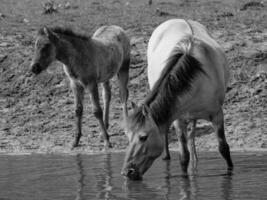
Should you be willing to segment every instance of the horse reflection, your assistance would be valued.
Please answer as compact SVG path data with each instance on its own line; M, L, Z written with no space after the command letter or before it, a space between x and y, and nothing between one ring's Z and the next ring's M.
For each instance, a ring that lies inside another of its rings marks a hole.
M103 157L103 166L101 170L102 173L100 174L97 173L97 181L96 188L100 189L97 195L97 199L106 199L104 200L114 199L114 195L113 197L111 193L112 188L112 184L111 180L112 178L111 161L111 154L104 154Z
M198 193L199 189L196 176L182 176L180 179L180 196L181 194L180 200L194 200L198 199Z
M84 195L83 192L85 184L84 181L85 174L84 167L82 163L82 158L80 154L79 153L76 157L76 161L78 172L78 188L75 200L82 200L84 199Z
M101 163L94 165L98 167L91 169L86 167L86 157L81 155L76 155L76 163L78 171L78 179L77 183L78 187L75 200L101 199L108 200L114 199L118 200L127 199L139 200L144 199L163 200L161 199L168 200L176 199L183 200L196 200L200 198L206 190L204 189L209 183L202 185L204 180L215 180L218 185L216 184L214 188L211 188L212 193L215 193L220 200L229 200L233 199L232 173L228 170L226 173L218 174L185 176L185 175L175 172L171 162L169 161L162 163L160 162L157 170L152 173L162 174L161 176L157 176L150 175L149 179L141 181L133 181L126 179L123 183L123 179L117 178L119 174L113 163L117 160L110 154L104 154L100 156ZM93 174L93 177L89 175L87 174Z
M228 173L223 176L222 175L221 185L221 189L222 199L227 200L232 200L234 199L233 194L232 177L232 172L228 172Z

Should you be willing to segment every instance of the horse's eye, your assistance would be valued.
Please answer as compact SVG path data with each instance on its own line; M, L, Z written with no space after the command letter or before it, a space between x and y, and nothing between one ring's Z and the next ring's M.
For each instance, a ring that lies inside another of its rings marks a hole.
M139 141L144 142L147 140L148 136L146 135L139 135Z

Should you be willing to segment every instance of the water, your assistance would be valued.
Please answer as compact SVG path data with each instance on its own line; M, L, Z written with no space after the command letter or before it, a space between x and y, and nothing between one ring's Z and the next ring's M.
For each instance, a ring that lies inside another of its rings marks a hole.
M212 199L221 200L267 200L267 153L238 153L233 154L233 159L235 166L234 171L232 175L227 175L225 163L218 153L202 153L199 157L198 175L187 178L182 177L177 158L177 153L172 152L172 162L165 162L160 159L157 160L152 167L145 175L143 181L128 181L119 174L121 169L124 153L66 156L68 155L36 155L14 156L0 155L0 200L7 200L86 200L105 199L112 200L132 199L149 200L160 200L164 199L169 200L185 199L192 200L208 200Z

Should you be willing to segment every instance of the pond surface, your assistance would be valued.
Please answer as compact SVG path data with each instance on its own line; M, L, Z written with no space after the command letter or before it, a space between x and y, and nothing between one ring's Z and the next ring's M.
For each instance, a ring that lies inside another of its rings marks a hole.
M0 155L0 200L93 200L97 199L118 200L126 199L151 200L160 200L164 199L169 200L185 199L192 200L210 200L214 199L219 200L266 200L267 196L267 153L233 153L232 155L235 166L232 176L226 173L226 165L224 161L218 153L200 153L198 171L197 175L186 178L181 176L177 152L172 152L172 162L166 162L159 159L154 163L152 167L145 175L143 181L128 181L120 175L124 154L120 153L91 155L34 155L14 156Z

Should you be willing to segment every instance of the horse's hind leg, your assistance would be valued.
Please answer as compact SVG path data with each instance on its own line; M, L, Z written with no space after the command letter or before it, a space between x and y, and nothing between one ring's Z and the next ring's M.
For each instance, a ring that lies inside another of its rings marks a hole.
M104 124L106 129L108 129L109 125L109 109L111 97L111 88L109 82L110 81L106 81L106 82L102 84L102 94L104 106Z
M98 86L96 82L97 81L92 81L88 86L90 94L90 96L92 103L92 108L94 116L98 119L100 126L101 132L101 136L105 137L104 138L105 146L107 147L111 147L111 145L109 141L109 136L105 127L105 125L103 119L103 113L100 105L99 98L98 90Z
M173 122L174 128L175 126L176 133L178 137L179 147L179 152L180 162L183 173L187 174L187 170L189 162L190 157L189 152L187 146L187 138L186 134L187 130L186 124L184 120L176 120Z
M82 124L83 106L84 92L84 88L80 85L71 81L70 84L73 91L75 100L76 124L76 128L75 139L72 146L75 147L77 147L79 143L80 138L82 134Z
M130 59L125 59L127 60L124 60L120 69L117 75L119 81L120 93L120 98L121 102L123 105L123 112L124 118L128 116L127 102L128 98L128 83L129 75Z
M230 154L230 149L225 137L224 126L224 118L222 109L220 109L220 110L216 115L212 117L212 121L215 131L218 140L219 146L219 151L223 157L226 161L228 166L228 170L232 170L233 169L233 165Z
M198 160L197 155L195 144L195 137L196 121L198 120L192 120L190 123L189 121L190 129L188 132L188 137L187 144L189 151L190 155L190 159L189 168L192 173L197 169L197 164Z

